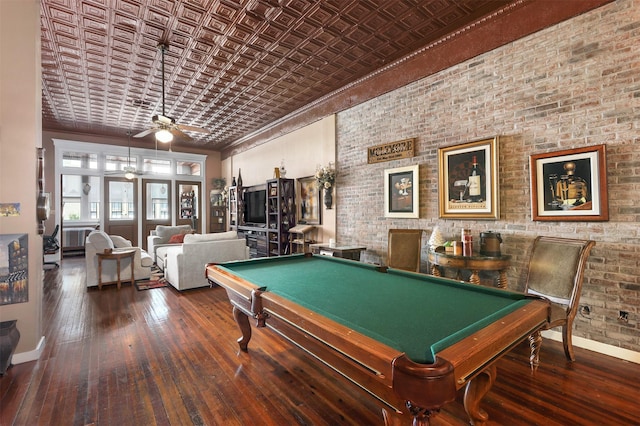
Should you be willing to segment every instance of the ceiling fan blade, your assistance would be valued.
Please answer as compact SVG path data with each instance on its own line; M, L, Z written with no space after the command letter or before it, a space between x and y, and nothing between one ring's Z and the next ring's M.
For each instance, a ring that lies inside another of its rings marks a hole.
M194 126L184 125L181 124L176 126L183 131L188 131L202 133L209 134L210 132L209 130Z
M192 138L188 135L180 130L177 126L174 126L170 131L174 136L183 140L188 141L192 140Z
M150 128L135 135L132 137L139 138L143 137L151 133L156 131L156 128Z

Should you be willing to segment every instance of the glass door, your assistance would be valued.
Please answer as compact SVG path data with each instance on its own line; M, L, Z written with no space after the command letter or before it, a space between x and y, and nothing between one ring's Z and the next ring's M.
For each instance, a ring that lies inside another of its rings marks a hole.
M138 233L136 212L137 198L137 179L130 180L115 177L113 178L105 178L105 212L104 231L110 235L118 235L131 241L133 246L138 246L137 235Z
M178 225L189 224L197 233L201 233L199 218L200 200L200 182L194 182L176 181L177 195L177 211L176 224Z
M142 231L144 248L147 249L147 243L146 238L150 235L151 231L155 229L157 225L171 225L172 221L171 196L171 180L163 180L143 179L143 212L144 210L142 225L143 233Z

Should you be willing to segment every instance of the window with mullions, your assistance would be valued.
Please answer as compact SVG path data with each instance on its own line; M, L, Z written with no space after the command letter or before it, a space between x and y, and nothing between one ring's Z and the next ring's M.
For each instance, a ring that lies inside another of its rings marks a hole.
M136 162L134 158L130 158L126 156L110 155L106 155L105 160L105 171L122 171L128 166L135 167Z
M62 166L66 168L79 168L86 169L97 170L98 166L98 161L97 154L84 153L70 152L64 152L62 160Z
M134 183L130 181L110 181L107 189L109 202L108 207L108 220L128 220L135 219L134 196L135 191Z
M100 178L96 176L70 175L62 175L62 197L63 205L62 218L64 222L76 222L89 221L94 222L99 219L100 199Z
M201 162L185 161L176 161L176 175L201 176Z
M134 211L134 207L133 203L121 202L110 202L110 219L131 219L135 217Z
M152 209L151 209L153 217L150 219L165 219L169 218L168 209L168 203L166 199L152 199Z
M143 161L143 170L145 174L168 175L172 173L171 166L171 160L154 159L146 158Z

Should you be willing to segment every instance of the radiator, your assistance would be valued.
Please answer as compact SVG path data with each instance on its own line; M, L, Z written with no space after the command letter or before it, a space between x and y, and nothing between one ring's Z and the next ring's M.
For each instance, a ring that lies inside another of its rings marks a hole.
M95 227L80 227L76 228L64 228L63 231L62 246L63 250L84 250L86 237L91 231L95 230Z

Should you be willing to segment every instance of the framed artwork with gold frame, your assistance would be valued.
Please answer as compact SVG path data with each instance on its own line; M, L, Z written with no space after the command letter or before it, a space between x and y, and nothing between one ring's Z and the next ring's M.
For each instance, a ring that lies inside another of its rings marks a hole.
M498 163L498 151L499 137L495 137L438 149L439 169L439 216L443 218L464 219L499 219ZM472 194L470 190L471 174L472 176L475 162L476 176L480 175L479 184L476 188L478 194Z

